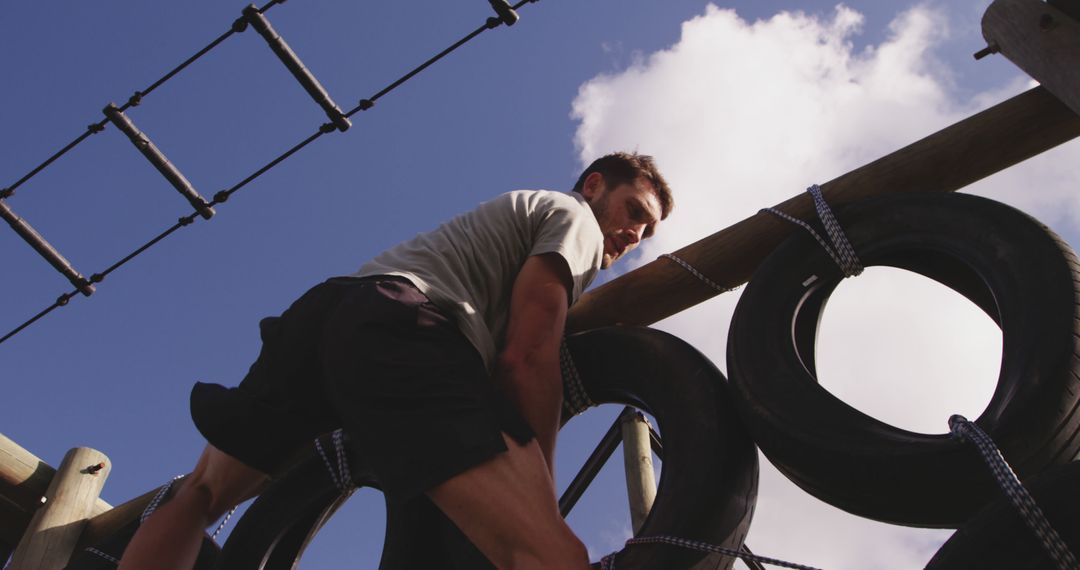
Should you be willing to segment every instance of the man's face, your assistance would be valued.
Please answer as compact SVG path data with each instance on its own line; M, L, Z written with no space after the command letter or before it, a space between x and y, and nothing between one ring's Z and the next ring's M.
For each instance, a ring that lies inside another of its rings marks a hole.
M602 175L594 172L587 177L582 188L582 194L590 205L597 220L604 237L604 253L601 268L605 269L609 267L618 259L633 250L642 240L651 236L660 220L662 209L656 193L651 183L641 176L631 183L623 183L611 188L605 181Z

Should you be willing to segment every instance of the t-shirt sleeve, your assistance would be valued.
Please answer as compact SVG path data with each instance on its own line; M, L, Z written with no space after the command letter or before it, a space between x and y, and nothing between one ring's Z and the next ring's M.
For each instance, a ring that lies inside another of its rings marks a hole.
M587 205L570 195L559 193L548 193L539 202L534 212L536 221L533 245L529 252L529 256L555 252L566 261L571 273L573 284L570 302L574 303L597 275L603 252L603 236L593 214Z

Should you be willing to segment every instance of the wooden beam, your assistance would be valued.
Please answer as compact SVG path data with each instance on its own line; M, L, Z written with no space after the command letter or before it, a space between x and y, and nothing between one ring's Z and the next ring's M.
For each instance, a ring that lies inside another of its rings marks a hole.
M870 196L908 192L947 192L956 190L1074 138L1080 135L1080 117L1042 87L1036 87L822 185L823 194L832 206L841 206ZM648 325L719 294L669 259L658 259L585 294L569 312L568 333L615 324ZM795 229L794 225L767 214L758 214L674 252L722 287L733 288L746 282L763 258ZM811 200L804 192L775 207L804 221L815 215Z
M1080 51L1080 22L1054 6L1040 0L995 0L986 11L982 20L982 31L987 44L1001 53L1073 110L1080 115Z
M85 524L92 513L100 493L111 469L111 464L106 456L100 452L89 448L74 448L68 452L52 480L46 492L46 503L36 511L11 560L9 570L61 570L66 567Z
M633 534L637 534L650 513L656 498L657 488L653 463L649 423L641 412L637 411L631 414L625 414L621 427L623 444L624 466Z
M35 512L42 504L41 498L45 496L47 489L55 474L55 469L0 433L0 521L0 543L17 544ZM110 505L99 498L95 503L93 514L99 514L110 509Z

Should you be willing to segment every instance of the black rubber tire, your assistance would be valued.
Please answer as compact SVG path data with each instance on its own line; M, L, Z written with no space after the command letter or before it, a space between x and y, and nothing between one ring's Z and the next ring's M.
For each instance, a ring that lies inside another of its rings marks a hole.
M973 568L988 570L1054 570L1058 568L1029 527L1023 522L1014 506L1003 497L984 509L953 534L926 566L926 570L965 570ZM1080 461L1054 467L1031 479L1028 488L1054 530L1058 533L1075 556L1080 555Z
M811 236L799 229L761 264L739 301L729 334L728 369L740 411L758 446L787 477L817 498L860 516L903 525L955 528L997 495L988 471L972 448L945 435L925 435L902 430L863 414L827 392L816 381L814 346L821 310L842 277L836 265ZM995 393L977 422L996 442L1021 478L1072 459L1080 448L1080 385L1077 350L1078 287L1076 257L1064 242L1036 220L1008 206L984 198L961 194L911 194L867 200L842 209L837 216L865 266L897 266L939 281L979 305L1003 330L1002 366Z
M723 376L704 356L676 337L653 329L616 327L577 334L567 341L585 385L594 402L631 404L653 414L664 437L664 460L655 505L640 535L668 534L715 543L738 550L747 532L756 500L758 467L755 447L738 421ZM236 570L290 568L338 500L338 490L333 487L321 458L313 456L290 471L257 499L234 529L219 558L218 568ZM388 504L388 523L381 568L395 570L432 567L474 569L484 564L476 562L474 549L454 547L456 536L431 537L432 533L446 532L425 510L434 507L420 505L410 514ZM731 568L732 559L666 546L633 546L617 558L619 569ZM363 467L351 458L353 473L364 473Z
M655 504L637 535L642 536L667 535L706 542L734 550L741 548L749 528L757 496L758 464L756 449L736 414L727 381L719 370L700 352L675 336L653 329L634 327L613 327L572 335L567 341L588 394L594 402L628 404L653 415L664 440L664 458ZM634 545L616 557L616 567L626 570L705 568L730 568L735 559L663 545Z

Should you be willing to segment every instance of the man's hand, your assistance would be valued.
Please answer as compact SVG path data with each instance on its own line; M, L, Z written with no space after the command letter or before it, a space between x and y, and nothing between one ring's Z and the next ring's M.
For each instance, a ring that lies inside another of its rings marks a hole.
M513 285L505 343L496 363L495 380L497 385L514 404L535 432L546 461L553 477L555 440L559 427L562 403L562 384L559 360L559 348L564 331L570 289L572 282L569 267L561 256L551 253L527 258Z

